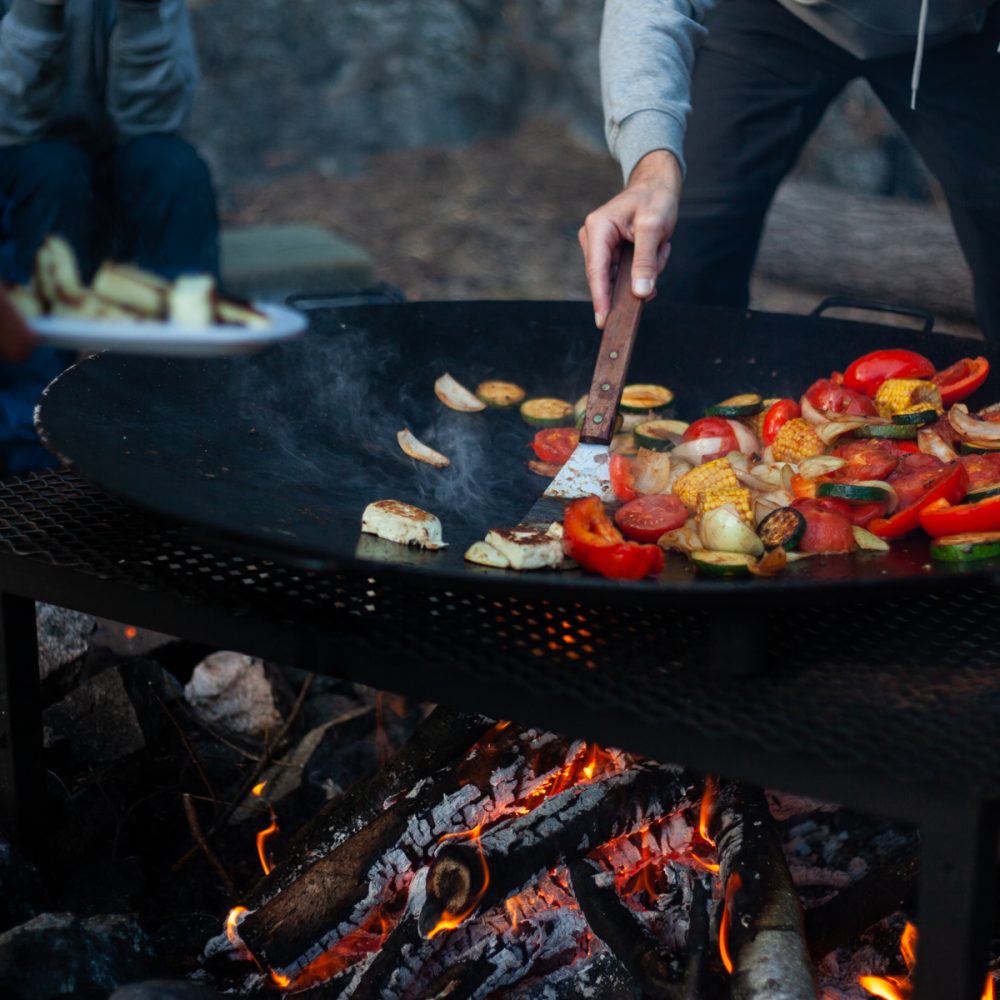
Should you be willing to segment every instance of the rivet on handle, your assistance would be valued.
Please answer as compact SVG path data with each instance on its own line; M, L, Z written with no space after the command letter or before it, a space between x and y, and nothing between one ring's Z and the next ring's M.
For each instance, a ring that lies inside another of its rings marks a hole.
M600 424L603 420L603 414L595 414L592 419L595 424Z
M611 351L609 355L609 357L613 360L617 359L619 356L619 352L617 351Z

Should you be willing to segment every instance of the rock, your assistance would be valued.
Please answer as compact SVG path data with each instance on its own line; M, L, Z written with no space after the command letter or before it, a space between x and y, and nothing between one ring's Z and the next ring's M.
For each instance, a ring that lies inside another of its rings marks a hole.
M91 645L106 648L120 657L127 658L145 655L167 644L175 641L173 637L157 632L132 626L98 617L95 621L95 629L90 639Z
M160 979L131 984L117 989L108 1000L211 1000L222 995L203 985L183 980L172 980Z
M220 651L205 658L194 670L191 680L184 688L185 697L195 713L205 724L228 734L259 739L274 733L283 722L278 707L278 699L269 676L262 661L236 652Z
M96 620L94 616L37 601L36 614L40 678L44 680L60 668L86 653L90 636L96 627Z
M37 870L16 852L10 844L0 838L0 930L4 930L12 926L31 919L38 911L38 902L41 898L41 887Z
M43 914L0 935L0 995L6 1000L44 1000L60 997L83 997L113 990L124 983L142 979L154 972L154 955L148 939L133 917L122 915L107 915L81 919L69 914Z

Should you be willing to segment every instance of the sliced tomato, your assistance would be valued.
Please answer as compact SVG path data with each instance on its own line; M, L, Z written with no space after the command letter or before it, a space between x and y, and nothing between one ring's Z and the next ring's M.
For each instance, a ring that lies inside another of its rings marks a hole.
M786 398L777 401L769 407L764 417L761 434L765 446L772 444L781 428L787 421L801 416L801 408L795 400Z
M935 485L940 475L940 471L947 464L935 456L923 453L903 456L887 480L896 492L897 500L897 510L904 510L921 500L925 493Z
M806 390L804 396L816 409L851 415L877 415L877 409L873 401L864 394L840 385L831 379L819 379Z
M940 390L943 405L947 407L968 397L985 382L989 372L989 361L982 356L974 358L965 358L934 375L931 380Z
M818 485L822 482L827 481L827 477L820 477L813 479L808 479L797 472L792 476L791 483L791 491L794 498L807 499L815 498Z
M540 429L535 435L532 442L532 447L535 453L541 461L561 465L567 461L579 442L580 434L578 430L568 427L553 427Z
M874 518L884 516L886 509L884 504L876 502L862 503L852 504L851 519L852 524L862 527L867 527Z
M569 504L564 515L564 532L563 547L567 554L585 568L609 578L637 580L662 570L664 563L663 551L657 546L626 541L608 517L598 497L588 497Z
M614 494L620 501L628 501L635 500L638 496L635 486L635 474L631 457L615 453L610 456L609 467L610 484Z
M709 438L720 438L722 443L718 452L703 457L703 463L725 455L732 451L739 450L738 440L734 431L728 420L718 417L705 417L693 421L687 428L682 436L682 442L686 442Z
M883 480L893 472L900 460L893 441L876 439L852 441L841 445L834 449L832 454L845 460L847 464L829 475L832 482L850 482L862 480Z
M920 510L919 521L922 528L930 535L935 538L947 535L974 532L1000 531L1000 496L986 499L975 503L954 505L943 499L937 500Z
M965 469L969 479L968 488L969 493L1000 483L1000 452L991 454L976 454L960 456L959 460Z
M683 526L689 514L682 501L675 494L661 494L640 497L620 507L615 513L614 518L615 522L626 537L641 542L655 542L664 533Z
M892 442L896 451L902 454L916 454L920 452L917 442L910 440L900 440Z
M962 499L966 492L968 477L961 463L956 461L942 464L933 476L933 482L924 481L925 491L920 498L903 509L899 509L890 518L875 518L868 526L873 533L887 539L900 537L915 529L919 523L919 513L926 506L938 499L944 499L950 503L956 503ZM913 475L930 477L930 472L924 473L918 471ZM893 487L898 490L898 486L890 477Z
M848 366L843 375L843 383L845 387L872 397L885 380L892 378L928 379L935 374L935 367L930 360L914 351L902 348L893 348L873 351L857 359Z
M810 553L830 553L851 551L856 547L851 520L839 508L839 504L849 505L834 498L822 498L820 499L796 499L791 506L800 511L806 521L806 530L797 547L800 551Z

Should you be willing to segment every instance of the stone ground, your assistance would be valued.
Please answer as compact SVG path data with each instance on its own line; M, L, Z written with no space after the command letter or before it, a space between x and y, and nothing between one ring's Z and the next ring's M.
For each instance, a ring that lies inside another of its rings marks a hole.
M604 151L579 142L558 122L537 118L514 133L464 147L404 150L372 156L364 173L354 177L326 176L318 172L292 172L263 185L243 186L228 193L226 221L232 224L304 222L322 224L367 250L375 262L375 277L401 288L410 300L487 299L585 299L587 291L576 233L586 213L620 189L619 169ZM823 296L815 291L755 280L752 304L757 308L788 312L809 312ZM976 335L971 324L950 320L939 322L939 330Z

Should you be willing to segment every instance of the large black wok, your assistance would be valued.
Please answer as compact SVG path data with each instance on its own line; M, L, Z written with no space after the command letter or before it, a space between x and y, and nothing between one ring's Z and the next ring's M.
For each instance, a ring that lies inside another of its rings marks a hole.
M562 600L595 596L677 604L715 599L745 603L797 595L813 600L820 592L882 591L977 584L997 578L997 564L972 564L962 568L931 566L924 537L895 544L891 553L822 557L804 561L774 580L712 580L696 577L681 557L672 557L659 579L632 583L612 582L577 572L517 574L464 564L463 551L491 527L516 525L546 484L526 468L532 431L512 412L455 413L436 400L432 382L446 369L468 386L490 377L516 380L532 394L576 399L587 390L598 341L588 304L563 302L473 302L362 306L313 310L309 335L249 357L220 360L173 360L100 354L78 363L48 388L40 407L37 426L49 447L107 491L148 510L180 520L231 546L315 567L373 569L455 588L532 589ZM909 345L942 366L970 353L987 353L1000 371L1000 354L966 340L877 325L807 317L671 306L653 301L642 320L629 381L665 382L676 391L676 417L693 420L707 403L744 391L798 396L810 382L875 347ZM359 533L362 510L371 501L388 497L412 502L439 515L449 547L438 554L412 550ZM396 444L396 431L405 426L453 459L442 471L405 458ZM1000 377L994 377L979 402L1000 398Z

